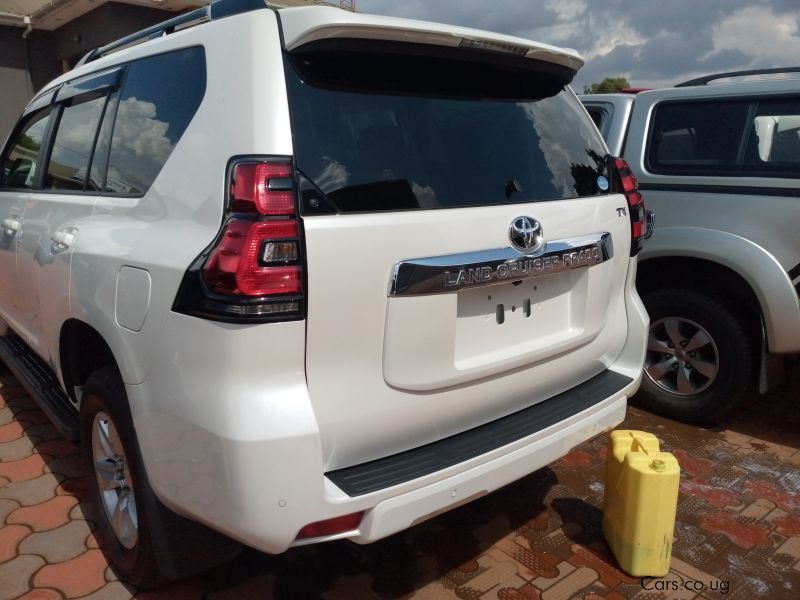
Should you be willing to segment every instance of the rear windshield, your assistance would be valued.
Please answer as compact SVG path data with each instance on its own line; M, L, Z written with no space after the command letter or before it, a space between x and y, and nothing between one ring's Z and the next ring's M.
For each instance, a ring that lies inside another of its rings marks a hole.
M603 172L605 149L598 132L571 91L566 89L571 73L553 66L522 58L487 61L485 52L467 62L447 56L397 54L393 51L357 51L326 48L296 53L286 60L296 161L304 179L304 206L341 212L363 212L479 206L556 200L601 194L597 177ZM473 56L462 49L459 54Z

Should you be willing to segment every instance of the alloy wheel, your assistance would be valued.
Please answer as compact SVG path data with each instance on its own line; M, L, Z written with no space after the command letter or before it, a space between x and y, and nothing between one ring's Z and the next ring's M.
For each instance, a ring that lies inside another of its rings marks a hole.
M691 396L701 393L714 383L719 373L719 353L715 342L706 330L696 322L680 317L667 317L654 322L650 326L645 364L645 373L652 382L668 392L681 396Z
M95 474L104 510L112 530L119 541L126 549L131 549L136 545L138 538L138 520L130 470L118 432L111 418L107 413L100 411L95 415L92 430L92 454Z

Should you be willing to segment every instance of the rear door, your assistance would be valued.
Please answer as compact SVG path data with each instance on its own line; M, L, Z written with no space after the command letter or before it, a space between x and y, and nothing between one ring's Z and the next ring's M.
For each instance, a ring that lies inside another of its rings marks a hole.
M72 253L80 238L80 228L92 214L93 206L102 183L92 168L101 123L109 105L109 97L120 81L121 69L116 68L83 78L62 87L55 97L53 133L50 137L47 162L40 177L38 189L33 190L28 200L18 250L20 293L24 296L23 316L29 330L29 343L44 357L54 351L61 325L69 313L69 292ZM102 162L100 155L107 151L101 142L95 166Z
M604 370L618 354L627 336L623 289L629 261L631 230L624 197L607 192L605 146L582 106L551 66L524 59L497 59L490 53L440 54L423 47L350 44L346 50L328 47L295 51L287 69L296 161L300 172L308 271L307 375L310 394L321 428L326 469L339 468L419 446L524 408L572 387Z

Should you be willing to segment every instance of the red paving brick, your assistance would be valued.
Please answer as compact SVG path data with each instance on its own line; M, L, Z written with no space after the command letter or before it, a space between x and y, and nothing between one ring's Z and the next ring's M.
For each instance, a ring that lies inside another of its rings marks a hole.
M13 421L5 425L0 425L0 443L14 440L24 436L24 428L20 422Z
M13 559L16 555L17 547L21 541L31 533L31 530L20 525L5 525L0 530L0 564Z
M56 436L11 376L0 369L0 406L13 406L15 420L0 427L0 445L28 436L28 450L5 454L21 458L0 464L0 599L57 600L88 595L92 600L251 600L274 598L464 598L498 598L503 600L596 599L696 598L685 590L672 595L643 590L640 581L620 571L600 533L606 441L602 436L583 445L549 467L484 498L368 547L340 542L298 549L273 558L247 548L239 558L205 573L155 591L141 592L116 580L83 518L92 518L75 506L88 498L86 478L81 476L77 445ZM800 371L797 367L793 382L777 393L753 399L750 409L717 431L688 427L632 408L623 427L651 431L660 437L664 450L673 452L683 467L670 582L728 582L730 594L707 591L696 600L768 598L772 600L800 599L800 414L795 405L800 392ZM64 552L48 552L61 546L41 546L49 540L61 540ZM47 564L41 552L64 562ZM160 473L170 479L184 471L176 467L176 473Z
M100 589L106 585L105 572L108 565L105 558L100 550L94 549L87 551L79 557L62 563L45 565L35 574L33 582L35 586L51 588L58 590L68 598L75 598L86 595Z
M61 458L71 456L78 453L79 449L77 445L66 439L55 439L53 440L46 440L35 445L35 450L40 454L47 455L56 458Z
M20 481L26 481L38 477L43 473L46 462L39 454L33 454L23 459L4 463L0 463L0 475L11 482Z
M38 532L56 528L66 523L69 519L69 511L79 502L76 498L69 496L55 496L45 502L31 506L20 507L11 513L7 518L7 523L23 524Z

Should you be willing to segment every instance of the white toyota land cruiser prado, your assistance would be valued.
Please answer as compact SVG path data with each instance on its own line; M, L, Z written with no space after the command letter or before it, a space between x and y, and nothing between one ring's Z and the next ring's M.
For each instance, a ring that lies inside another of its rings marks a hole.
M646 215L627 165L613 159L584 109L568 86L583 60L573 51L481 31L316 7L273 10L259 0L224 0L93 51L33 98L3 149L0 182L0 316L4 325L0 355L65 435L81 441L105 551L123 578L148 587L229 558L243 543L273 554L298 545L343 538L372 542L501 487L561 457L571 448L619 423L640 381L649 320L635 290L636 257Z

